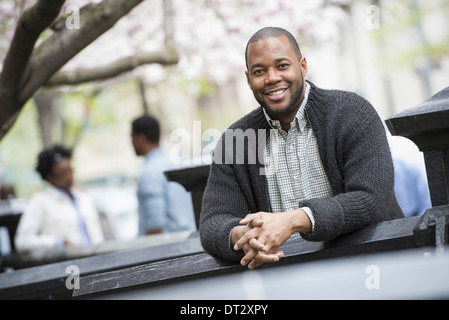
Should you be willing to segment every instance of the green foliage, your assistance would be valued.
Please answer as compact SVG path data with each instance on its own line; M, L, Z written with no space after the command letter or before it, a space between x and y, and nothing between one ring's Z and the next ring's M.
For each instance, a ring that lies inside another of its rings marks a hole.
M206 77L202 76L192 79L182 78L180 82L180 87L182 91L186 93L195 94L198 98L206 96L210 96L214 94L216 92L216 88Z
M449 55L449 30L445 29L442 25L438 31L439 37L430 37L435 31L424 28L426 20L431 19L432 15L444 12L449 12L449 0L429 1L408 0L406 1L383 1L381 5L381 27L372 33L377 42L382 43L384 47L391 46L395 47L394 54L388 55L384 52L381 64L391 67L409 67L415 65L418 59L423 57L427 57L434 61L438 61L441 57ZM435 24L431 23L429 25L435 26Z
M38 124L38 117L35 105L31 100L25 106L14 126L0 142L0 164L2 180L13 185L16 192L16 196L21 197L27 196L37 187L41 184L40 178L34 169L36 165L37 154L41 151L42 145Z

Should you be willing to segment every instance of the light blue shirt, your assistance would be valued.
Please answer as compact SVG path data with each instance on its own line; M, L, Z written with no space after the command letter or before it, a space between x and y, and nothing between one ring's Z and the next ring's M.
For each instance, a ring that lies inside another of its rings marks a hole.
M66 191L57 187L55 187L58 191L66 197L69 197L71 201L77 215L78 221L78 228L80 233L81 243L82 246L87 246L91 244L91 243L87 230L84 220L80 212L78 207L76 198L74 194L72 192L72 198L68 195ZM56 241L55 246L57 248L62 248L64 245L64 238L60 238Z
M393 155L395 175L395 183L394 187L397 200L406 218L407 217L421 215L428 209L432 207L426 173L418 167L412 162L408 161L404 158Z
M137 194L138 202L139 224L139 235L144 235L147 230L162 228L163 232L172 232L186 230L195 230L196 228L192 201L190 193L185 190L183 186L176 182L167 181L163 171L170 170L172 165L169 157L165 155L161 149L157 148L149 152L146 156L145 165L138 184Z

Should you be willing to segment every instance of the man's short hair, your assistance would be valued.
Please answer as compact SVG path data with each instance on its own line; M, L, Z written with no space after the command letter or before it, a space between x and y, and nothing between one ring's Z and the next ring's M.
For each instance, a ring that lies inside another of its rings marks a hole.
M132 123L132 132L140 134L144 134L147 140L152 143L159 143L160 133L160 127L159 123L157 119L149 115L145 114L145 115L139 117L135 119Z
M295 52L299 62L300 60L301 62L302 56L298 43L293 35L288 31L282 28L278 27L264 27L255 33L249 40L246 47L245 52L245 58L247 69L248 67L248 48L250 44L261 40L265 40L271 38L275 38L285 36L289 41L291 46Z
M46 149L40 152L38 156L38 163L36 169L36 171L40 174L43 179L46 179L47 175L51 173L53 169L54 164L60 161L65 158L71 159L72 155L72 151L64 146L58 145Z

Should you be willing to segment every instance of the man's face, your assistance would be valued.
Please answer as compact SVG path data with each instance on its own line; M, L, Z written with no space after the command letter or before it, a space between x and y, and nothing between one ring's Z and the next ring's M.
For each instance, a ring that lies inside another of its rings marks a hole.
M249 44L247 56L248 62L247 80L256 100L270 115L274 120L283 115L297 114L296 113L303 99L304 89L305 84L304 77L307 71L307 64L305 58L299 61L286 36L284 36L262 40Z
M137 156L144 155L143 151L142 150L144 144L146 140L145 139L145 135L142 133L137 133L133 131L131 133L131 138L134 149Z

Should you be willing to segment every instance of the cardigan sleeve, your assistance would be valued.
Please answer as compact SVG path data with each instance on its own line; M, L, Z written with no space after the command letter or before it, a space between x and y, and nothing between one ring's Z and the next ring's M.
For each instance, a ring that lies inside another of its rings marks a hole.
M393 211L398 218L403 213L399 210L394 194L394 174L393 165L384 127L374 108L364 98L353 99L349 111L336 110L341 115L333 117L331 134L326 134L326 157L329 179L333 185L334 197L304 200L298 205L311 207L315 220L315 230L310 234L301 234L304 239L318 241L331 240L339 235L351 232L384 220L391 220Z
M243 256L242 252L236 252L231 248L229 236L233 228L238 225L240 220L248 213L248 207L244 196L230 165L212 163L207 185L204 193L200 218L200 235L202 246L208 253L232 260L240 260Z
M232 260L240 260L243 256L242 250L238 251L234 251L230 243L230 235L233 228L249 213L250 209L248 193L251 188L245 172L246 165L242 164L236 164L236 158L235 145L232 137L228 137L223 134L215 149L208 180L202 201L202 208L200 216L200 235L202 246L208 253Z

